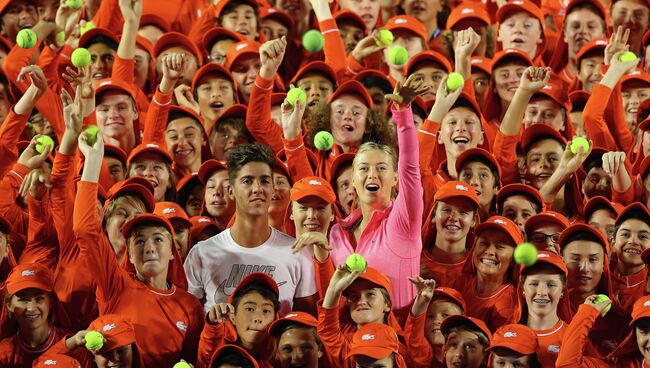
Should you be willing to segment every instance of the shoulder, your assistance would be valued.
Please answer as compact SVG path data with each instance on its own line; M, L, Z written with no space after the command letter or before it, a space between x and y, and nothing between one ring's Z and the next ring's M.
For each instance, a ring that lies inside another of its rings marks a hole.
M271 245L279 246L283 246L288 245L290 246L294 244L296 240L295 238L289 235L274 228L272 228L271 238L270 236L269 241L270 243L271 241Z

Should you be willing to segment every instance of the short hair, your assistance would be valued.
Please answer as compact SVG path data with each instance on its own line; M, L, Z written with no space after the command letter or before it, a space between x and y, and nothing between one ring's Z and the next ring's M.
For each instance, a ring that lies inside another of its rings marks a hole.
M524 192L512 192L506 196L502 197L500 201L497 204L497 211L500 215L503 211L504 204L507 199L516 195L520 195L525 197L531 203L536 214L542 212L542 207L540 203L538 203L536 198Z
M105 227L109 217L111 217L117 206L117 201L122 198L128 201L132 204L140 204L146 213L146 207L144 203L140 198L135 195L131 194L124 194L113 198L109 201L103 216L103 227Z
M212 363L211 368L218 368L222 365L226 364L240 367L245 368L254 368L253 364L247 359L239 354L235 352L229 352L231 351L225 353L218 356Z
M602 157L597 156L592 159L588 161L585 161L585 171L587 174L594 168L602 168L603 164Z
M86 47L88 47L94 44L101 43L105 44L115 51L117 51L118 47L118 44L112 39L106 36L102 35L98 35L94 37L93 37L86 43Z
M312 334L320 350L324 349L323 348L323 344L319 336L315 327L308 326L300 323L294 322L290 322L284 324L277 335L276 342L279 346L280 338L285 332L298 328L308 329Z
M187 118L191 119L195 124L197 126L203 131L205 129L201 122L194 117L188 113L183 111L170 111L168 115L167 121L167 125L168 125L173 121L178 119Z
M590 232L580 231L582 232L575 232L566 238L564 242L565 246L564 249L566 249L566 246L575 241L589 241L597 243L603 247L603 252L605 245L601 243L601 239L596 235Z
M244 5L248 5L252 7L256 18L256 21L259 22L260 20L258 7L257 6L253 6L248 2L240 0L232 0L224 7L220 13L220 15L217 19L219 24L223 24L223 17L229 13L234 11L237 6Z
M467 160L466 159L465 164L477 162L481 163L488 167L495 179L495 184L494 188L499 188L500 186L500 178L498 169L490 160L483 156L473 156ZM462 172L462 167L461 170Z
M369 88L376 87L382 90L386 94L392 93L393 89L390 83L386 80L382 78L375 76L371 75L366 77L361 80L362 85L367 89Z
M251 162L260 162L269 166L270 170L273 171L275 160L275 155L271 149L266 145L258 143L251 144L245 144L237 146L231 153L227 161L229 178L230 182L234 184L238 173L242 167Z
M445 341L451 332L468 331L475 334L478 338L480 344L486 349L490 346L490 341L487 335L483 332L479 330L472 324L468 322L461 322L448 330L448 332L445 336Z
M245 296L254 292L260 294L263 298L268 300L272 302L274 307L274 312L276 313L280 310L279 296L275 292L275 291L269 288L265 285L261 283L253 283L248 285L234 295L232 304L236 311L241 301Z

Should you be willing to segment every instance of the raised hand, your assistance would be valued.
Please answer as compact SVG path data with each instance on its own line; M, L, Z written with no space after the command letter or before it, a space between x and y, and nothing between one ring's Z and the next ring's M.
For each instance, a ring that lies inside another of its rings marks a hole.
M634 61L625 62L620 60L620 56L627 51L629 51L629 45L626 45L625 49L614 54L610 61L610 69L614 69L618 70L621 76L631 71L636 68L639 63L641 59L637 57Z
M415 286L417 291L417 295L412 307L411 311L414 316L418 316L425 313L432 298L436 284L436 281L432 279L425 279L420 276L416 276L414 277L409 277L409 281Z
M292 140L298 137L302 131L302 120L305 112L306 104L301 103L300 99L296 99L295 105L291 105L285 100L281 106L281 121L285 140Z
M547 84L550 79L551 75L551 69L547 67L528 67L524 72L521 78L519 89L533 94L540 90Z
M194 96L190 87L184 84L181 84L174 89L174 95L179 105L189 108L196 112L198 114L200 114L200 107L198 103L194 98Z
M103 158L104 152L104 144L102 135L100 130L97 134L97 138L95 143L91 147L88 143L88 137L85 131L79 135L78 142L79 148L88 161L89 157L99 158Z
M66 346L67 346L69 350L73 350L78 347L82 347L85 346L85 337L88 333L88 331L86 330L81 330L66 340Z
M142 15L142 11L143 7L142 0L119 0L119 7L125 22L131 22L135 24L138 24Z
M43 94L48 88L47 80L41 68L35 65L30 65L22 68L17 78L17 82L25 82L29 79L31 81L31 85L37 90L39 96Z
M260 76L266 79L273 79L284 58L287 45L286 35L281 38L265 42L260 48L260 55L261 67L259 72Z
M36 150L37 139L41 137L41 134L33 137L28 146L21 154L17 162L32 170L36 169L41 168L43 164L54 147L48 145L44 148L42 153L38 153Z
M78 135L81 131L83 119L82 114L81 98L80 94L77 94L74 99L70 95L65 89L61 89L61 97L63 108L64 121L66 129Z
M178 53L171 53L164 56L162 62L162 68L163 76L159 88L162 93L171 93L175 87L178 80L182 77L187 65L184 54Z
M82 68L75 68L67 67L66 72L62 74L62 78L67 81L75 92L75 101L79 96L79 101L81 109L82 118L89 116L95 109L95 84L92 79L90 65Z
M333 250L330 246L326 235L320 232L305 232L298 238L292 247L292 252L297 253L301 251L304 247L309 246L314 246L314 254L317 260L321 262L325 261L329 257L329 253Z
M55 18L55 22L57 26L65 32L66 36L68 36L74 31L75 27L79 22L81 14L83 8L75 9L71 8L66 5L65 1L61 1L60 5L57 11Z
M459 31L455 33L454 46L454 53L456 59L467 59L471 57L476 48L479 44L481 40L480 36L471 27L466 29Z
M330 281L328 288L328 293L330 290L337 295L341 295L343 291L349 287L359 276L362 273L357 270L350 272L345 264L340 264L337 268L335 272Z
M583 147L579 148L577 153L574 154L571 150L571 143L567 144L567 145L559 163L558 167L571 173L575 173L579 169L590 153L593 146L593 143L590 139L589 144L589 149L585 151Z
M620 25L615 32L613 32L605 49L604 56L604 65L610 65L615 54L622 52L627 50L629 46L628 41L630 33L629 29L625 29Z
M598 311L598 313L602 315L603 312L607 306L612 304L612 301L608 299L600 302L596 302L598 299L598 295L592 295L588 297L587 297L584 303L586 305L588 305L592 307Z
M235 307L231 304L225 303L219 303L212 306L209 311L207 317L209 322L215 324L224 322L226 319L234 322Z
M433 106L429 114L428 119L437 122L441 122L444 117L454 104L462 92L463 88L459 88L455 91L452 92L447 89L446 84L448 77L446 75L439 85L436 94L436 98Z
M419 95L427 91L428 87L424 86L422 81L415 81L415 75L411 75L403 84L401 82L397 82L396 86L393 93L385 95L386 99L391 101L395 104L400 108L406 107Z
M602 161L603 165L602 166L606 174L612 177L616 175L620 169L624 167L626 156L626 152L606 152L602 157Z
M386 48L389 45L381 45L379 42L379 30L374 30L371 34L359 41L351 53L355 60L362 62L365 58Z
M41 201L51 186L50 181L50 171L42 169L36 169L29 172L21 184L19 191L22 198L26 199L28 194L33 198L37 200Z

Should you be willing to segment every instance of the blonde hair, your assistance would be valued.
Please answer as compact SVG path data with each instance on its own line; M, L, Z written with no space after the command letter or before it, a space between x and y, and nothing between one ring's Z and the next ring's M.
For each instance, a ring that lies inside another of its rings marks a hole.
M392 165L394 170L397 171L397 164L398 158L396 153L394 149L387 145L374 142L366 142L361 145L355 155L353 162L353 170L358 164L358 160L361 154L371 151L379 151L389 156L390 156Z
M112 199L108 203L103 218L103 225L105 226L108 220L113 214L117 207L118 201L123 200L127 202L125 204L135 208L141 209L141 213L146 213L147 211L144 204L141 199L136 196L132 194L125 194Z

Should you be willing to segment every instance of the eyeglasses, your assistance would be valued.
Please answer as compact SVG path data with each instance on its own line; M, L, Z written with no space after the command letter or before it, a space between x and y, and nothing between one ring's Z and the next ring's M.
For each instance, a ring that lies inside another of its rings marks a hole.
M534 232L529 236L529 241L539 244L546 244L548 238L549 239L550 239L553 244L557 244L559 241L560 237L560 233L556 233L548 235L544 233L538 232Z

